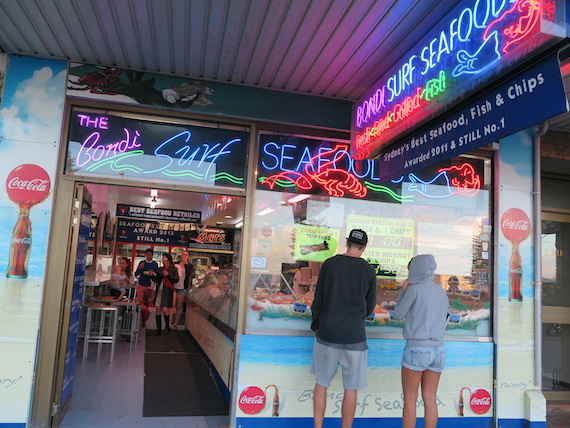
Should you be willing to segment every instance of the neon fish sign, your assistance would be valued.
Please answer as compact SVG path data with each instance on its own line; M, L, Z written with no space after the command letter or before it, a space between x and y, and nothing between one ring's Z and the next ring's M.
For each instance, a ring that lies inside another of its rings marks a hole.
M375 155L401 133L409 132L411 126L419 125L490 79L529 52L515 49L540 32L540 19L554 21L555 0L471 0L452 11L422 42L417 45L405 59L375 85L353 108L353 140L356 152L362 154L356 158ZM397 123L389 120L393 109L407 99L416 96L419 87L427 87L427 82L438 77L442 71L447 75L446 90L435 93L416 106L413 115L409 114ZM540 35L543 43L553 37L547 35ZM534 43L533 48L541 44ZM438 100L434 105L431 100Z
M412 196L402 196L393 186L380 184L379 163L375 160L358 161L350 157L347 144L337 144L332 147L322 146L311 148L297 141L276 142L270 139L266 141L262 141L260 148L258 187L273 190L295 190L305 193L324 193L333 197L365 198L382 196L402 203L414 201ZM439 169L431 180L425 181L410 173L406 179L409 191L417 192L428 198L450 197L456 194L463 196L472 196L479 192L480 186L480 178L471 165L467 163L462 165ZM404 176L391 182L404 186ZM437 194L432 193L437 187ZM427 186L434 183L438 186Z
M126 174L130 177L158 178L163 177L169 181L195 181L215 183L224 182L231 186L244 184L247 132L187 126L183 131L180 126L115 117L81 113L77 113L70 128L70 153L73 153L73 172L80 170L94 174L105 175ZM192 143L199 140L201 144Z

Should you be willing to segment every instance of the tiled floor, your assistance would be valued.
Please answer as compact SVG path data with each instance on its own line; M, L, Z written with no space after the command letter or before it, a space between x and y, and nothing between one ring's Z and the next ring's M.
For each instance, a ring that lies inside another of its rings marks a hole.
M88 358L85 363L81 363L82 342L79 343L78 352L79 359L76 366L71 406L62 423L61 428L129 428L133 427L142 428L227 428L229 424L227 416L193 417L142 417L143 408L144 358L145 345L143 332L138 347L129 352L129 343L124 341L117 342L113 364L109 363L110 345L104 345L101 357L96 357L97 345L90 345ZM148 328L154 328L150 322ZM151 322L155 319L151 316Z

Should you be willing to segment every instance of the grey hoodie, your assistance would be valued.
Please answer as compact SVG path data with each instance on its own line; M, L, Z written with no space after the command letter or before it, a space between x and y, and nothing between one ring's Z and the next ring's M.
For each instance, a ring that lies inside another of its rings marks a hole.
M449 302L447 296L441 287L433 282L436 264L433 254L423 254L415 257L410 261L408 278L411 283L406 290L400 293L394 312L395 320L406 320L403 332L404 337L407 341L407 346L428 347L435 347L442 346L449 308Z

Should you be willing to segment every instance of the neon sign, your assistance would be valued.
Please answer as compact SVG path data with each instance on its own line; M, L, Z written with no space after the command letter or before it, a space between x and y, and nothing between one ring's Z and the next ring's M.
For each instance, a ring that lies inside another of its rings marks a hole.
M381 200L403 203L414 202L414 197L409 195L403 196L401 190L405 185L409 194L416 193L428 198L450 197L454 195L463 196L473 196L478 193L481 187L481 181L479 175L470 163L466 163L437 169L434 175L425 180L412 173L386 184L380 184L379 160L356 160L350 156L347 145L292 137L281 137L262 134L260 138L260 149L258 171L258 188L281 191L315 194L323 194L333 197L342 197Z
M385 116L374 123L372 127L367 127L365 132L355 137L356 147L361 148L368 144L372 138L379 135L393 124L395 124L405 119L422 106L421 100L430 101L446 89L446 85L445 72L441 70L437 78L428 81L425 88L417 88L414 95L407 97L400 103L395 105L391 111L387 112Z
M524 56L553 40L555 36L541 32L541 21L555 22L556 0L468 0L457 7L394 67L372 87L370 91L356 103L353 109L352 134L352 153L357 160L376 155L397 138L412 133L414 129L472 93L478 88L522 61Z
M244 186L248 134L243 131L205 128L194 126L184 126L129 119L117 116L88 113L74 111L70 125L67 167L67 173L108 176L144 180L148 179L216 186Z

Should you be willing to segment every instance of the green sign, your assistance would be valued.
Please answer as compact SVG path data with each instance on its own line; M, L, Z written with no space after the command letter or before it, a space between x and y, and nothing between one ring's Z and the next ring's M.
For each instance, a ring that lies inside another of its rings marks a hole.
M314 261L323 262L337 253L340 231L341 230L322 227L318 227L299 225L297 227L294 251L295 260Z

